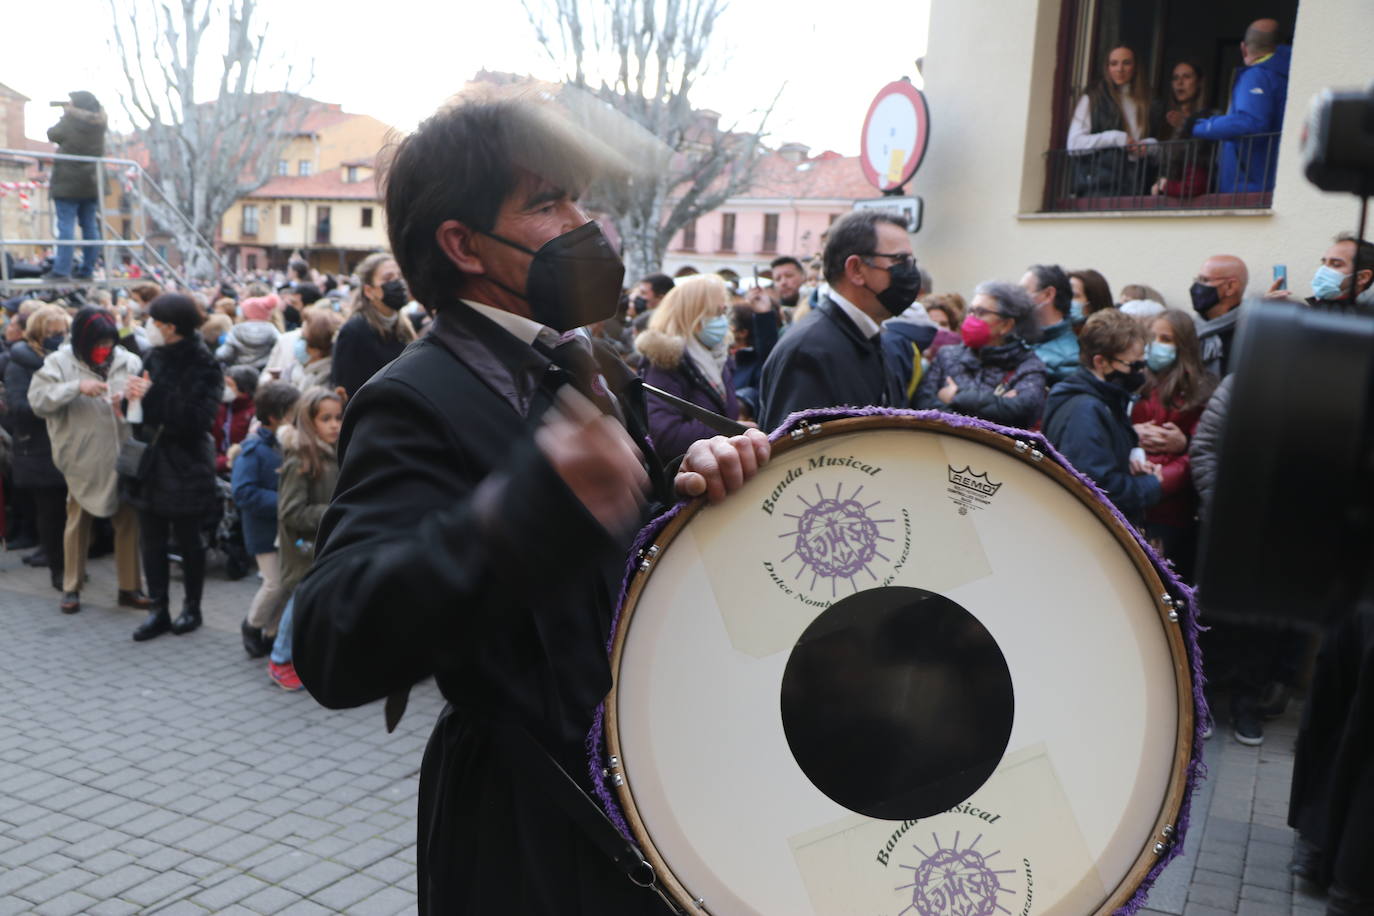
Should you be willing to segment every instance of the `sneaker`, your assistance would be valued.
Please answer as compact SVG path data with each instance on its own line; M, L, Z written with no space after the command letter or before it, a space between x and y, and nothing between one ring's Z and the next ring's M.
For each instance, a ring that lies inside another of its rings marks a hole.
M269 661L268 670L269 676L273 682L285 690L293 692L303 689L303 685L296 672L292 663L279 664Z
M1262 721L1255 712L1244 712L1236 715L1233 720L1233 735L1236 741L1247 746L1258 746L1263 743L1264 737Z

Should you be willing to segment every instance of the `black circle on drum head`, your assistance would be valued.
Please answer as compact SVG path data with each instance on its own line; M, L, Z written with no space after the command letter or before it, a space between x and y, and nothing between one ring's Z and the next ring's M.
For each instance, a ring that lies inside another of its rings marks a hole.
M1007 663L994 638L978 619L948 597L918 588L880 586L837 600L807 627L790 654L782 680L781 709L784 730L794 758L813 784L833 801L860 814L878 819L909 820L945 812L970 797L991 776L1003 757L1010 735L1014 712L1013 688Z

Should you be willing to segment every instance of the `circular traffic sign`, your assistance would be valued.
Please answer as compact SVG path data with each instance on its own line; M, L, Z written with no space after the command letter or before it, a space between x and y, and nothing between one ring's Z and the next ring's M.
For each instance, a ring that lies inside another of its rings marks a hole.
M925 154L929 137L929 112L924 95L907 80L903 79L888 84L879 91L868 110L862 130L860 163L866 177L880 192L901 188L918 169Z

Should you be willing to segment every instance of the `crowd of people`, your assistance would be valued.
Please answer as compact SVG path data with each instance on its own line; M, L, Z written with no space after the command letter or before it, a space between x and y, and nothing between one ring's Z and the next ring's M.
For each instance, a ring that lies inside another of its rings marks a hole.
M200 626L208 548L219 548L231 579L243 576L254 558L262 583L242 622L244 648L252 658L270 655L269 676L287 690L301 689L290 660L289 599L309 563L315 526L332 489L334 446L346 397L404 349L424 325L423 310L415 310L392 257L382 252L365 259L350 278L325 277L298 260L276 276L259 275L246 282L175 292L150 279L124 289L7 300L0 360L4 426L13 452L5 482L5 531L9 548L25 550L26 565L47 568L63 614L80 612L88 558L114 552L120 605L148 611L132 638L140 642L168 633L187 634ZM172 563L180 567L184 598L175 613L170 588Z

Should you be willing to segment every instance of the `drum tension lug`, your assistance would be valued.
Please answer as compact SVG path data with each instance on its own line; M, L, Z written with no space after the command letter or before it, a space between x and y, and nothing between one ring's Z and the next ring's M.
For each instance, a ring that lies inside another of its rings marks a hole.
M1161 596L1161 601L1168 609L1168 619L1172 622L1178 622L1180 618L1178 610L1178 603L1167 593Z
M640 550L638 555L642 561L638 568L639 572L648 572L660 551L659 545L652 545L645 549Z
M812 435L820 434L821 430L821 425L803 421L801 425L790 431L789 435L792 440L800 440Z
M614 772L620 770L620 761L618 756L613 755L608 758L608 766L602 770L603 778L607 778L613 787L620 788L624 783L624 777L618 772Z
M1029 457L1033 462L1040 463L1044 458L1044 454L1036 449L1032 448L1030 444L1022 440L1015 440L1015 449L1017 453Z
M1172 846L1174 842L1175 829L1173 825L1165 825L1161 830L1162 840L1154 844L1153 849L1154 854L1158 855L1162 855L1168 851Z

